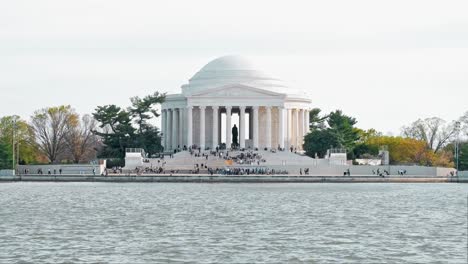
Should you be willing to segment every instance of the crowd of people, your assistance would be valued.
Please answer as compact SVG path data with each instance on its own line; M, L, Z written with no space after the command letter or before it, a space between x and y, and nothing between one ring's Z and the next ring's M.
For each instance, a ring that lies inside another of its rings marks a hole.
M382 169L381 171L379 167L377 170L372 170L373 174L376 175L380 176L381 177L389 176L390 175L389 171L385 170L382 171ZM406 174L406 170L404 170L405 175ZM399 173L400 175L400 170ZM403 175L402 173L401 175Z
M263 159L261 155L257 153L251 151L249 152L245 152L247 153L242 152L239 154L233 157L229 157L238 164L245 165L260 165L260 163L265 163L266 161L267 160Z
M289 174L288 171L284 170L278 170L266 168L225 168L221 169L217 169L213 172L217 174L228 175L285 175ZM214 174L211 171L210 174Z

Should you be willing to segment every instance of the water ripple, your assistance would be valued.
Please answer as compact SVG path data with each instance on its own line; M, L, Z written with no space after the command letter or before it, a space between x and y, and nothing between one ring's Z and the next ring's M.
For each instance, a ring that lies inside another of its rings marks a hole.
M0 188L0 263L265 263L466 263L467 225L466 218L468 185L448 184L174 184L170 183L160 184L60 183L1 183Z

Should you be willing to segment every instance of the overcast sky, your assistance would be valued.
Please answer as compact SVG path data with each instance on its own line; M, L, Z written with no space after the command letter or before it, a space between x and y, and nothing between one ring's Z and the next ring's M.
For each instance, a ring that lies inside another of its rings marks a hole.
M307 92L315 106L328 111L341 108L345 113L357 118L359 128L375 128L385 133L399 134L401 126L418 118L437 116L447 120L456 119L468 110L468 1L408 1L329 1L204 1L124 1L118 0L98 1L34 0L30 1L15 0L0 2L0 116L15 114L28 118L35 109L68 103L81 113L91 113L96 105L113 104L128 106L128 97L148 94L156 91L174 93L200 68L216 57L230 54L247 56L262 70Z

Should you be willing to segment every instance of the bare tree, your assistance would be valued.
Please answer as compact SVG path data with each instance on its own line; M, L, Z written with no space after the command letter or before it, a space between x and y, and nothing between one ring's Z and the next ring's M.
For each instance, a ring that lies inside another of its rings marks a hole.
M51 163L55 163L60 154L62 154L65 149L64 139L65 137L67 124L74 118L76 118L76 114L70 106L59 106L57 107L51 107L45 108L35 111L33 116L31 118L31 123L39 150L45 154Z
M467 136L468 138L468 110L459 120L459 121L462 126L463 131L466 137Z
M448 123L442 119L437 117L431 117L433 118L419 119L408 126L402 127L402 132L403 136L404 136L424 141L429 149L432 149L436 153L444 147L451 142L452 139L456 136L460 129L456 122Z
M73 116L71 120L67 123L66 127L66 131L65 135L64 140L68 153L75 163L79 163L84 161L88 161L94 157L97 149L99 145L99 138L93 132L97 127L97 121L89 115L84 115L80 120L78 116Z

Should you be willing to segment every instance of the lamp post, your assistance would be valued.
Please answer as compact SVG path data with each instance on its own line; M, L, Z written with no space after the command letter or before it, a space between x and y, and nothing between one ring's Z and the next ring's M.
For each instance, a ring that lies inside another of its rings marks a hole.
M16 119L17 118L13 117L12 134L12 168L15 172L16 175L15 162L16 162L15 158L15 154L16 134L16 129L17 125L16 123Z
M17 151L16 158L16 168L20 167L19 166L19 156L20 158L19 154L20 146L20 142L21 141L17 140L16 153Z
M461 123L458 120L455 124L455 128L457 136L456 135L455 148L455 154L456 170L456 174L458 178L459 164L459 136Z

